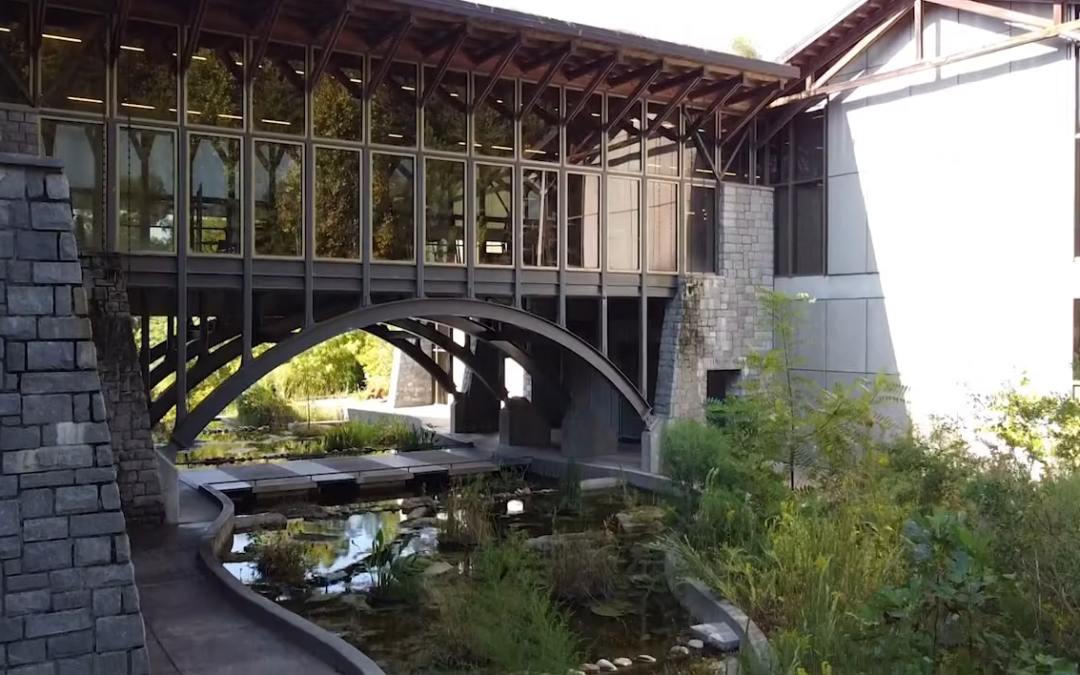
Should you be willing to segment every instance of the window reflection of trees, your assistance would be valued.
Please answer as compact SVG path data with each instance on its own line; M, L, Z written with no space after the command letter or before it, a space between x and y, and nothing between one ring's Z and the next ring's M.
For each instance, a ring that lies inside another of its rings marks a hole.
M676 184L662 181L649 180L648 185L648 209L647 213L648 233L648 265L650 271L663 272L676 272L678 268L678 188Z
M46 24L42 39L40 60L42 101L43 107L92 113L103 115L105 111L106 85L105 41L107 24L106 17L86 14L48 7L46 13Z
M392 62L385 78L371 98L371 107L372 143L406 147L416 146L418 117L417 110L417 68L415 64L399 62ZM371 75L379 72L383 62L379 60L371 60Z
M557 267L559 263L558 251L559 237L558 227L559 219L559 205L558 172L528 168L524 170L523 191L523 264L527 266L544 267Z
M291 144L257 141L255 145L255 231L254 252L259 255L296 257L302 255L301 223L303 219L302 196L303 157L301 147Z
M608 220L607 235L608 257L608 268L614 271L630 272L639 270L640 238L641 227L640 220L640 182L635 179L616 177L609 177L607 197Z
M604 142L602 129L603 95L593 93L580 111L568 124L565 132L567 137L567 164L583 166L600 166L602 162L602 149ZM583 92L567 89L566 94L566 103L567 115L576 109L580 102Z
M177 117L177 31L175 27L137 22L130 22L125 33L125 37L118 56L116 75L118 114L127 117L175 121Z
M27 40L29 17L29 5L9 2L0 4L0 102L23 105L32 104L33 98L30 75L31 69L30 47Z
M319 137L351 141L361 141L363 137L363 78L364 66L362 56L335 54L330 58L325 72L320 78L314 89L313 116L314 134ZM318 51L315 56L316 63L322 57Z
M457 161L428 159L425 165L426 229L425 262L444 264L465 264L465 253L464 205L465 199L465 164Z
M317 148L315 172L315 213L315 257L359 260L361 183L360 152L327 148Z
M679 176L679 111L673 111L660 126L657 130L652 133L646 141L646 171L650 174L668 176ZM647 106L647 125L652 125L666 107L665 103L649 102Z
M119 245L121 250L145 252L170 252L174 250L175 216L175 136L170 132L132 128L120 128L118 197L119 203Z
M474 111L473 117L475 150L477 154L499 157L513 157L515 144L515 112L517 108L516 81L508 79L498 79L488 95ZM474 76L474 96L478 97L487 88L490 78L481 76Z
M198 135L193 134L190 138L190 185L191 193L190 226L191 251L198 253L215 254L240 254L242 205L241 195L241 139Z
M641 172L641 160L642 106L635 103L623 118L608 134L608 169L627 172ZM608 116L614 116L626 103L626 99L615 97L608 97Z
M266 55L256 69L252 79L252 104L253 126L256 131L301 135L305 134L305 95L306 87L304 59L304 48L277 44L270 44Z
M512 167L476 164L477 203L476 229L477 247L477 263L488 265L513 265L513 227L514 171Z
M393 261L410 261L414 259L415 237L415 161L412 157L374 153L372 157L372 215L373 257L378 260Z
M576 174L570 173L567 177L567 266L571 268L595 269L600 267L600 175Z
M40 122L44 155L62 160L70 186L76 238L82 250L101 250L105 243L104 194L102 160L104 153L104 130L101 124L56 121L45 119Z
M433 93L424 111L425 131L424 140L425 148L450 152L465 152L467 148L468 117L467 112L468 90L468 74L448 70ZM437 73L437 68L425 68L425 83L430 83Z
M561 91L558 87L550 86L544 89L537 101L522 119L522 142L524 159L549 162L559 162L561 157ZM536 90L537 85L530 83L522 83L522 97L523 105L531 100Z
M243 125L244 105L243 83L244 79L244 48L242 39L202 32L200 36L197 50L193 56L186 79L188 123L233 128L239 128Z

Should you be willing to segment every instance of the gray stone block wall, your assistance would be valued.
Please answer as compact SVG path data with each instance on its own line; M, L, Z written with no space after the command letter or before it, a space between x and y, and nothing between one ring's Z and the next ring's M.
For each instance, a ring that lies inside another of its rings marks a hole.
M83 277L102 387L117 467L121 501L128 523L157 524L164 522L165 512L158 466L158 457L154 448L148 406L133 329L133 321L123 271L117 254L97 254L81 256Z
M39 119L37 111L31 108L17 107L0 107L0 153L11 153L33 155L39 154L40 145L39 134Z
M773 192L770 187L723 184L717 255L719 274L691 274L680 279L678 294L668 305L663 322L654 409L659 418L703 419L708 370L743 370L745 359L751 352L769 350L772 344L772 329L768 317L761 307L760 290L773 288L774 234Z
M416 407L434 404L435 387L434 378L421 366L412 359L399 350L395 349L392 368L389 398L392 405L396 408ZM430 356L434 349L433 344L425 340L419 340L421 349Z
M107 673L111 675L146 675L149 671L144 631L109 432L78 257L75 249L68 183L57 164L32 157L0 155L0 599L0 671L15 675L57 675L61 673Z

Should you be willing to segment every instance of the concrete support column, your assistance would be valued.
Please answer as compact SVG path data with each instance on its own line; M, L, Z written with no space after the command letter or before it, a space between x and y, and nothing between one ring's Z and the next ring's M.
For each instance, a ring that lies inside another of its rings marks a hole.
M472 370L466 368L461 389L451 406L451 430L456 433L490 433L499 431L500 401L480 380ZM484 380L496 387L503 382L503 357L500 352L483 342L471 341L471 350L475 354L478 367L483 369L482 375Z

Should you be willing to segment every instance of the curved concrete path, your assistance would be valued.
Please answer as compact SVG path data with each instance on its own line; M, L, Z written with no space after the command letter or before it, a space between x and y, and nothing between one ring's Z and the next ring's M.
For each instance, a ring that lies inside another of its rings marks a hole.
M215 584L197 567L196 552L201 534L218 513L218 506L197 491L181 487L180 497L181 525L130 530L134 568L147 635L152 675L331 675L337 672L317 658L246 616L225 598Z

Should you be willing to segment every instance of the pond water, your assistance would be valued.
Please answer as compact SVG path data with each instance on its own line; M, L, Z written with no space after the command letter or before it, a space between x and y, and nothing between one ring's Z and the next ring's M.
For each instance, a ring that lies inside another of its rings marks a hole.
M357 646L392 675L417 672L444 675L460 672L442 664L437 648L444 629L438 601L426 600L449 588L470 593L473 547L461 543L462 524L469 518L456 491L443 495L341 505L287 504L274 506L275 518L284 529L235 534L228 570L254 589ZM663 578L663 554L653 544L663 527L664 509L652 503L652 497L623 488L571 497L547 483L517 481L517 485L491 483L480 490L463 488L481 501L495 541L518 536L550 570L553 588L569 591L559 598L587 663L624 657L636 661L631 672L654 673L706 672L689 669L687 656L671 653L672 647L686 641L688 627L694 623L671 595ZM420 561L425 598L415 602L383 602L375 592L380 568L370 562L389 545L397 558ZM555 552L560 544L577 536L613 552L601 595L574 586L574 569L563 560L560 580ZM287 540L305 550L303 579L284 580L259 572L267 569L267 542ZM638 655L654 656L656 664L639 662Z

